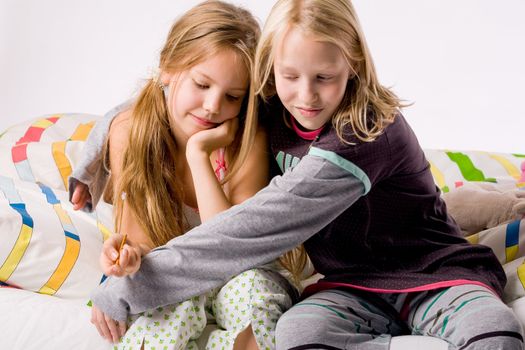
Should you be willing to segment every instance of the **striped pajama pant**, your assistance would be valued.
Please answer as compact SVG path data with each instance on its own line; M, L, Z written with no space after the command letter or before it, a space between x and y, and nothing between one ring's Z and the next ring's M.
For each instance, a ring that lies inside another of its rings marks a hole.
M283 314L278 322L276 333L277 350L327 349L388 350L392 336L412 334L436 337L448 342L450 350L494 350L499 349L506 350L523 349L523 332L520 324L511 310L492 292L486 288L476 285L461 285L438 290L406 294L394 294L372 293L346 289L335 289L319 292L305 299Z

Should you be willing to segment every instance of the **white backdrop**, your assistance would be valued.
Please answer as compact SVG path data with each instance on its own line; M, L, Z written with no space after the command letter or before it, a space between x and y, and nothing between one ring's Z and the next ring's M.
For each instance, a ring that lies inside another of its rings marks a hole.
M525 131L525 116L522 108L525 89L525 0L395 0L354 0L382 82L406 100L415 104L404 112L425 148L471 149L525 153L525 144L521 133ZM134 93L158 58L158 54L173 19L199 1L145 0L0 0L0 131L12 124L48 113L79 112L102 114ZM266 18L273 1L236 0L251 10L262 22Z

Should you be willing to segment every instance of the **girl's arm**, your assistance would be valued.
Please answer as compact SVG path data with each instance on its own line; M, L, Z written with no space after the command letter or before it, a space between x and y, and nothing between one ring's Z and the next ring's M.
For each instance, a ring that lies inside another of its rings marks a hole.
M121 227L115 227L116 234L106 241L100 255L100 264L104 273L108 276L116 276L121 277L134 273L140 268L141 256L144 255L153 248L153 244L139 223L135 213L128 204L124 201L122 213L122 218L118 220ZM117 186L122 174L123 156L128 144L129 132L131 128L131 110L127 110L116 116L111 124L108 136L109 138L109 154L111 173L111 183L108 185L113 187ZM126 240L124 245L119 249L124 238L123 234L126 234ZM116 240L118 248L113 247L115 240ZM117 257L119 262L116 265Z
M153 245L139 224L133 211L124 201L121 220L119 220L119 227L115 227L115 233L104 244L99 260L104 274L108 276L114 275L120 277L134 273L140 268L141 256L149 251ZM129 109L112 118L107 137L109 138L109 153L111 176L110 191L118 186L122 173L123 156L129 141L129 133L132 125L131 110ZM100 335L109 341L115 342L126 333L126 320L115 322L93 304L91 322L95 325ZM114 248L110 242L117 242L118 248ZM125 238L125 243L120 250L121 243ZM126 239L121 233L127 234Z
M264 127L259 127L255 136L254 143L247 158L241 168L233 178L229 181L227 185L229 189L229 195L232 205L239 204L250 198L263 188L269 184L269 166L270 158L268 142L268 136Z
M173 239L164 246L154 249L143 258L140 270L132 276L117 279L110 278L96 289L92 296L93 303L116 320L125 320L128 314L135 314L162 305L172 304L203 293L222 284L232 276L246 270L273 260L306 240L331 222L368 191L370 187L368 177L357 168L347 166L342 162L333 161L339 157L335 153L328 156L321 154L304 156L294 169L281 176L274 177L268 186L246 201L216 216L182 236Z
M126 102L110 110L104 117L97 121L88 138L83 148L82 157L75 166L73 172L68 180L69 184L69 199L75 205L75 210L80 209L86 211L91 211L95 208L103 193L108 181L108 174L105 170L103 162L105 145L108 137L110 125L117 114L129 108L132 102L127 100Z
M197 202L201 221L204 222L215 215L226 210L252 196L268 183L268 168L267 135L261 127L258 131L251 151L242 167L226 185L227 191L223 190L214 170L214 164L210 163L210 152L226 145L236 132L235 124L237 120L229 120L217 128L199 132L189 139L186 150L186 156L192 175Z
M119 266L114 266L113 271L103 271L107 274L119 275L128 274L136 271L140 265L140 256L146 254L153 246L148 236L144 231L138 221L134 212L124 200L122 215L120 222L121 227L115 228L118 233L127 235L126 243L128 247L125 246L123 252L126 256ZM108 184L114 188L118 186L122 173L123 156L129 141L129 134L132 122L130 109L119 114L112 123L109 132L109 155L112 182ZM119 267L126 267L129 255L132 259L130 262L131 270L120 271ZM104 255L106 251L102 251L101 262L105 259L111 259L112 257ZM131 262L136 262L138 253L138 264L131 264Z

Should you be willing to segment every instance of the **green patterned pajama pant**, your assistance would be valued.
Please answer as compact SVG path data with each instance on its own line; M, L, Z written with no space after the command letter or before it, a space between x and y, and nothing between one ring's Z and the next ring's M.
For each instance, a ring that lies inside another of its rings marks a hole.
M292 305L291 286L281 275L273 271L261 269L253 269L242 273L235 277L222 287L180 303L161 307L130 317L129 321L130 327L115 349L140 349L143 343L146 350L198 349L196 341L207 324L216 323L217 328L212 331L207 341L206 349L214 350L231 349L238 334L251 325L258 345L260 349L275 349L275 328L278 318Z

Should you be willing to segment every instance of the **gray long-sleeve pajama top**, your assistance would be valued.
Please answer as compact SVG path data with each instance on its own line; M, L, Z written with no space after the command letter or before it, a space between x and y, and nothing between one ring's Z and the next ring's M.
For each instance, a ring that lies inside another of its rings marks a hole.
M342 143L331 126L327 125L314 141L304 139L285 125L281 117L273 117L269 132L272 152L283 173L273 178L270 184L250 199L229 209L183 235L152 251L144 257L139 272L123 278L109 278L92 293L93 303L114 319L125 320L129 313L134 314L153 308L182 301L223 284L234 275L273 260L303 242L315 268L326 277L306 291L311 293L321 289L342 286L380 292L411 292L469 283L485 285L501 294L506 280L503 270L489 247L468 244L451 218L447 215L445 205L433 181L429 166L415 136L403 117L399 115L374 142L362 142L350 133L345 135L354 145ZM86 159L72 175L70 192L78 180L87 183L92 191L102 189L103 177L95 180L84 171L91 168L91 174L97 174L94 156L110 125L101 121L102 127L95 129L86 146L92 160ZM100 198L100 194L92 193L92 199Z

